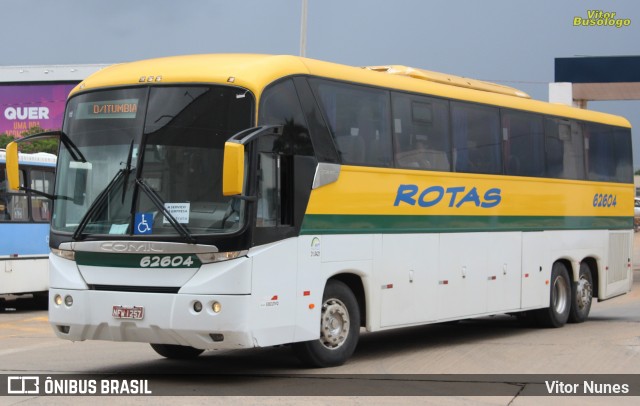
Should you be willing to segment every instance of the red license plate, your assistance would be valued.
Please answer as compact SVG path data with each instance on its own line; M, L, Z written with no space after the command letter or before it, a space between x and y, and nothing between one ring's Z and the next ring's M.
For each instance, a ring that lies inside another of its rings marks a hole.
M113 306L112 312L112 316L117 319L130 319L139 320L143 319L144 315L144 307L140 306Z

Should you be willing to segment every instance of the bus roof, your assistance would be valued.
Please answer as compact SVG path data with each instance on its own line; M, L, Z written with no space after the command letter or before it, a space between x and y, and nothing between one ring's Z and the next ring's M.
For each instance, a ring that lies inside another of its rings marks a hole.
M623 117L529 99L516 89L486 82L411 68L399 69L388 69L402 65L392 65L365 68L348 66L301 57L284 55L234 54L206 54L178 56L146 60L116 65L101 70L90 76L78 85L70 94L99 88L140 84L213 83L231 84L249 89L258 97L267 85L283 77L295 75L310 75L387 88L492 105L625 127L630 127L630 123ZM454 78L458 83L447 84L446 78ZM460 80L469 82L469 86L461 85Z
M42 152L30 154L24 153L19 153L19 163L24 164L29 164L39 166L55 166L57 158L56 155ZM6 152L4 149L0 149L0 162L6 162Z

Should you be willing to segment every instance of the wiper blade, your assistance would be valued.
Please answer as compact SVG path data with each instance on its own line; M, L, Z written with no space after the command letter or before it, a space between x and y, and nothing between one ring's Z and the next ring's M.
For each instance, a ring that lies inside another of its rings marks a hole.
M102 209L111 192L119 181L123 178L125 174L127 174L132 170L120 169L108 184L97 197L90 206L86 214L82 218L78 226L73 235L73 240L80 240L86 227L93 216Z
M17 142L21 142L32 141L40 139L44 139L57 138L63 143L69 152L73 160L77 162L87 162L85 157L79 149L63 131L56 130L58 131L48 131L27 136L19 139Z
M132 170L131 165L133 150L134 141L132 139L130 146L128 155L125 168L126 172L124 177L122 197L122 204L124 204L126 193L129 175Z
M185 226L178 222L165 206L165 203L159 195L150 187L147 184L143 179L140 178L135 180L142 191L148 196L151 201L162 213L169 222L184 239L190 243L195 244L196 240Z
M80 162L86 163L87 161L83 154L79 149L63 131L59 131L59 136L61 141L65 146L69 152L71 156L75 161Z

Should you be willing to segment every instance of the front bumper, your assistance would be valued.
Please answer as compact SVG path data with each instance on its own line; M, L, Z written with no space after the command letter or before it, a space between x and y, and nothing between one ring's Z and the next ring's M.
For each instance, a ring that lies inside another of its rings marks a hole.
M248 318L251 295L205 295L100 291L88 290L72 290L51 288L50 292L49 321L58 337L72 341L95 340L124 341L182 345L203 349L237 349L257 346L249 327ZM112 314L113 306L144 306L144 317L140 320L114 318ZM52 302L56 295L72 297L73 303L70 307L64 303L58 305ZM221 303L221 312L215 313L212 309L212 302ZM197 300L204 306L200 312L194 311L194 304Z

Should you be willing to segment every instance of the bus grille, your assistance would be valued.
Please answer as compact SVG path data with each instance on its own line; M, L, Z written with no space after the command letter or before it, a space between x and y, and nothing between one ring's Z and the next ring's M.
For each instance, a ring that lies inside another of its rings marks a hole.
M152 293L160 293L175 294L179 292L180 287L170 287L148 286L136 286L114 285L89 285L90 290L103 291L129 292Z

